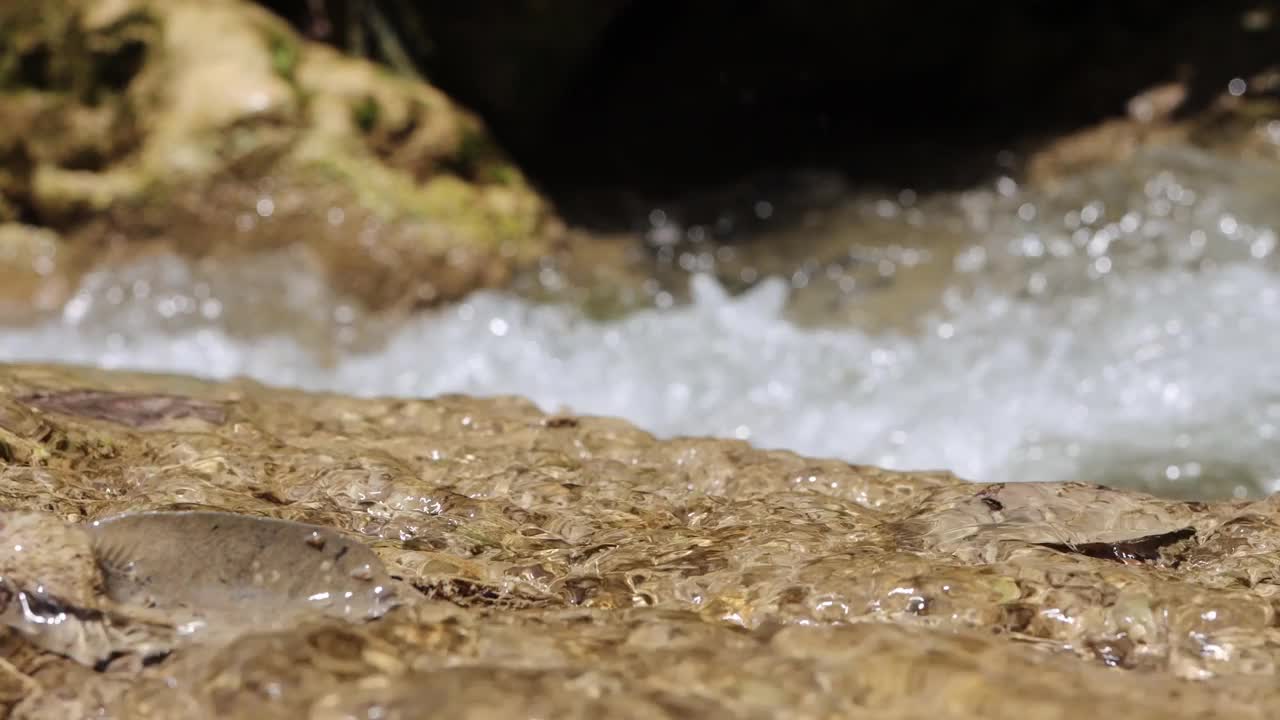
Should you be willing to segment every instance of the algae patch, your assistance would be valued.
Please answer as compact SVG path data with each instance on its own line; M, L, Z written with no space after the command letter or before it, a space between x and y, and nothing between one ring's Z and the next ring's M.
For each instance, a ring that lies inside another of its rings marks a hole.
M24 404L48 412L54 412L114 422L136 428L183 419L191 419L210 424L219 425L226 421L225 411L220 405L199 402L179 396L167 395L144 395L89 391L63 393L35 394L21 398Z

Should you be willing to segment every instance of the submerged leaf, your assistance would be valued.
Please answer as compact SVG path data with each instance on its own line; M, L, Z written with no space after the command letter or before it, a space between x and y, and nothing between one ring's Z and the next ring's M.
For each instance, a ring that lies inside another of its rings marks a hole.
M1194 536L1196 531L1192 526L1173 531L1112 542L1071 543L1038 543L1042 546L1061 552L1078 554L1100 559L1112 560L1124 563L1133 562L1154 562L1159 560L1161 549Z
M226 410L220 405L187 397L172 395L121 393L91 390L74 390L62 392L38 393L18 398L21 402L44 411L103 420L137 428L161 424L167 421L192 418L211 424L220 425L226 421Z

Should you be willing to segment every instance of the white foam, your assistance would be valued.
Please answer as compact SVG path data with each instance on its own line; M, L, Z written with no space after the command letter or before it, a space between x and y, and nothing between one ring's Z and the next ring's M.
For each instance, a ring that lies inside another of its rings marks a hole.
M758 445L902 468L947 468L972 479L995 481L1074 479L1188 483L1273 484L1280 472L1274 441L1280 422L1280 272L1250 254L1197 264L1126 260L1124 255L1088 254L1090 237L1053 267L1040 261L1022 274L1058 268L1058 276L1081 280L1057 296L1021 298L997 282L979 281L977 293L952 302L919 336L873 336L851 328L804 329L783 318L788 287L772 279L732 299L710 277L696 276L692 305L642 312L608 323L593 322L571 307L536 305L502 293L483 292L456 306L414 317L375 350L323 362L296 340L273 331L248 339L227 334L221 319L188 315L158 321L155 309L166 292L161 282L139 298L101 300L111 283L131 288L137 277L164 278L174 288L191 287L195 272L175 259L157 259L125 280L112 273L94 274L60 321L0 333L0 359L61 361L226 377L243 373L272 383L366 394L426 396L447 392L524 395L546 408L625 417L661 435L692 434L747 438ZM313 276L259 263L257 271L286 286L275 314L326 322L336 313L357 325L362 319L328 295ZM1142 226L1118 221L1115 246L1142 250ZM1178 241L1204 247L1188 228L1195 215L1177 227ZM1096 274L1095 259L1106 256L1126 270ZM1020 246L1009 233L989 240L988 247ZM1246 248L1265 230L1253 225ZM1042 241L1052 228L1039 227Z

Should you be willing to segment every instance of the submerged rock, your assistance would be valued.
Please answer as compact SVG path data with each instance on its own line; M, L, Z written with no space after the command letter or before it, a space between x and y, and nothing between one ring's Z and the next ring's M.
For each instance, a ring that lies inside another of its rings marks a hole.
M902 473L753 449L741 442L694 439L660 441L619 420L544 413L514 398L361 399L267 388L245 380L225 383L49 366L6 366L0 373L0 509L48 528L108 529L151 578L113 597L114 570L61 592L127 608L149 593L154 614L211 601L198 587L201 570L179 565L183 552L234 588L253 568L209 561L213 552L236 556L203 524L231 513L254 530L236 536L252 554L280 529L238 516L266 517L318 525L316 545L362 538L414 602L370 622L302 615L230 635L193 635L167 655L92 672L28 634L0 635L0 698L20 717L64 717L101 707L113 717L408 717L424 707L479 717L524 712L562 717L856 717L1057 718L1119 712L1134 718L1270 717L1280 706L1276 588L1280 519L1273 500L1221 503L1172 501L1080 483L1034 485L969 483L945 473ZM73 409L96 393L223 409L218 423L159 413L139 425ZM292 538L299 552L269 558L290 598L310 589L306 539ZM61 577L27 572L20 585Z
M8 4L0 9L0 246L12 245L20 234L38 239L37 287L25 294L50 306L86 266L122 252L160 244L196 255L248 252L298 243L307 246L337 287L376 306L449 300L478 287L494 287L553 248L556 230L549 209L496 147L479 120L429 85L408 80L298 37L284 21L247 2L184 2L61 0L40 5ZM0 247L0 264L21 261L32 251L19 246L15 254Z
M320 617L335 617L355 622L379 618L398 603L393 583L379 559L368 548L329 529L299 523L218 512L153 512L129 514L71 526L46 513L0 512L0 623L17 632L34 646L100 670L120 666L121 657L154 664L183 642L210 642L247 632L277 629Z
M173 614L189 614L203 622L216 615L225 625L272 628L310 613L359 620L379 618L396 603L392 582L378 557L366 547L327 528L285 521L218 512L187 511L128 514L93 522L90 529L98 562L105 574L106 595L123 604L157 608Z
M1091 169L1126 166L1140 153L1162 148L1186 146L1202 149L1223 157L1252 162L1260 159L1274 161L1280 157L1280 104L1275 100L1280 87L1280 71L1272 68L1247 78L1236 78L1215 93L1213 101L1202 107L1187 109L1186 105L1191 89L1187 81L1177 81L1156 85L1134 96L1127 105L1126 116L1113 118L1052 138L1029 154L1023 173L1031 184L1057 190Z

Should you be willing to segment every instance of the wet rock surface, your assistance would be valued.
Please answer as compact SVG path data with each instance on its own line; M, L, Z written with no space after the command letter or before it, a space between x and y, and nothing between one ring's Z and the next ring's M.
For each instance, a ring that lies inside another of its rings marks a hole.
M425 708L466 717L503 717L516 712L561 717L857 717L1062 718L1109 712L1132 717L1270 717L1280 703L1274 680L1280 645L1275 598L1280 514L1273 499L1216 503L1171 501L1083 484L972 484L944 473L902 473L753 449L741 442L693 439L659 441L619 420L543 413L517 398L361 399L272 389L246 381L222 383L50 366L0 367L0 479L6 604L21 590L58 598L67 614L112 613L124 624L176 625L174 606L113 593L101 557L114 567L145 556L154 575L180 566L190 579L212 572L230 586L251 583L252 572L220 572L204 527L168 528L144 549L118 542L114 555L93 545L94 521L155 511L232 512L234 542L260 548L254 517L308 523L373 553L406 594L406 602L375 619L302 617L225 634L193 635L133 662L101 662L28 633L31 618L7 616L0 638L0 702L10 717L80 717L103 711L110 717L414 717ZM221 415L150 413L148 423L121 422L149 396L160 406L217 407ZM32 544L76 559L42 563L10 552L12 544ZM191 592L186 609L211 600Z
M0 534L5 550L0 587L0 622L29 642L32 646L102 671L125 655L146 663L165 656L176 642L177 628L162 614L148 612L147 607L119 607L104 597L108 588L85 533L79 527L66 525L53 516L35 513L5 513L0 519Z

